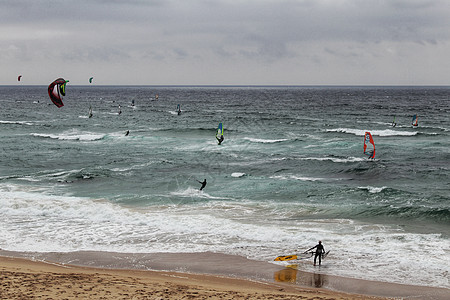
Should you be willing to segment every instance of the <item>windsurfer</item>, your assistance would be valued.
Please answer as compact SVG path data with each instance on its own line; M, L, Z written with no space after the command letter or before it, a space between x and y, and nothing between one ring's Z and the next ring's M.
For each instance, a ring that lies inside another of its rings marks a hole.
M324 246L323 246L321 241L319 241L317 245L305 251L305 253L311 250L316 249L314 259L314 266L316 266L316 260L318 256L319 258L319 267L321 264L321 260L322 256L325 252Z
M128 129L125 135L126 136L130 135L129 134L129 131Z
M207 183L205 178L203 182L196 180L203 186L200 187L200 191L204 190L203 189L206 185Z
M218 141L218 145L221 145L222 141L223 143L224 137L223 135L220 135L220 138L216 136L216 138Z

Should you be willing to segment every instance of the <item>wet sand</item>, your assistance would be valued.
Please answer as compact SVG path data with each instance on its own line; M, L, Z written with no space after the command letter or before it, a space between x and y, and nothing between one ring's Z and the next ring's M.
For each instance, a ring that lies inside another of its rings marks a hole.
M168 253L146 254L97 252L47 253L13 252L0 250L0 262L1 278L0 299L26 299L30 298L63 299L85 298L94 299L250 299L381 299L391 297L409 299L449 299L450 290L437 288L412 286L345 278L317 273L309 273L268 263L249 260L242 257L212 253L172 254Z

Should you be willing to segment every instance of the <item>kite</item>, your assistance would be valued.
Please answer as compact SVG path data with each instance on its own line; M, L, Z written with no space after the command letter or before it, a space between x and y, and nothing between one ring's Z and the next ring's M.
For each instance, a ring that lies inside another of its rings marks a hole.
M62 103L63 97L64 95L65 97L65 91L66 83L69 81L62 78L59 78L54 81L48 86L48 93L50 98L55 105L59 108L65 105Z
M18 81L22 81L21 80L22 75L19 75L18 77Z
M90 77L89 82L90 83L92 83L93 77Z

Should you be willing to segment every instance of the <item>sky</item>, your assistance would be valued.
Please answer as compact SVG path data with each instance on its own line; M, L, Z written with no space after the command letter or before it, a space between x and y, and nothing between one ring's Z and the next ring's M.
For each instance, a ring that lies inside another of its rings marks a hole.
M102 85L450 85L450 0L181 0L59 0L0 0L0 85L32 84L45 85L59 77L70 80L70 84L81 85L89 84L88 79L94 77L93 84ZM17 76L22 74L22 80L18 83Z

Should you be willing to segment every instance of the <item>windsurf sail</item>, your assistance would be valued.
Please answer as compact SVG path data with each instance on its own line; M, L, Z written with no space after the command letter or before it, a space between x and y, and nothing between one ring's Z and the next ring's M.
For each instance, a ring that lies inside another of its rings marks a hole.
M177 112L179 116L181 113L181 108L179 103L177 106Z
M412 126L418 126L418 116L416 115L415 114L412 118Z
M60 78L59 78L55 80L48 86L48 93L50 98L55 105L59 108L65 105L62 103L63 97L64 95L65 97L65 91L66 83L70 81Z
M365 132L364 143L364 154L368 156L369 159L374 159L375 155L375 145L372 136L370 132Z
M88 116L90 119L93 115L92 111L92 107L90 106L89 110L89 114Z
M216 133L216 137L224 136L223 135L223 124L221 123L219 123L217 129Z
M223 130L223 125L224 124L220 123L219 124L216 131L216 138L218 142L219 145L222 145L220 144L224 141Z

